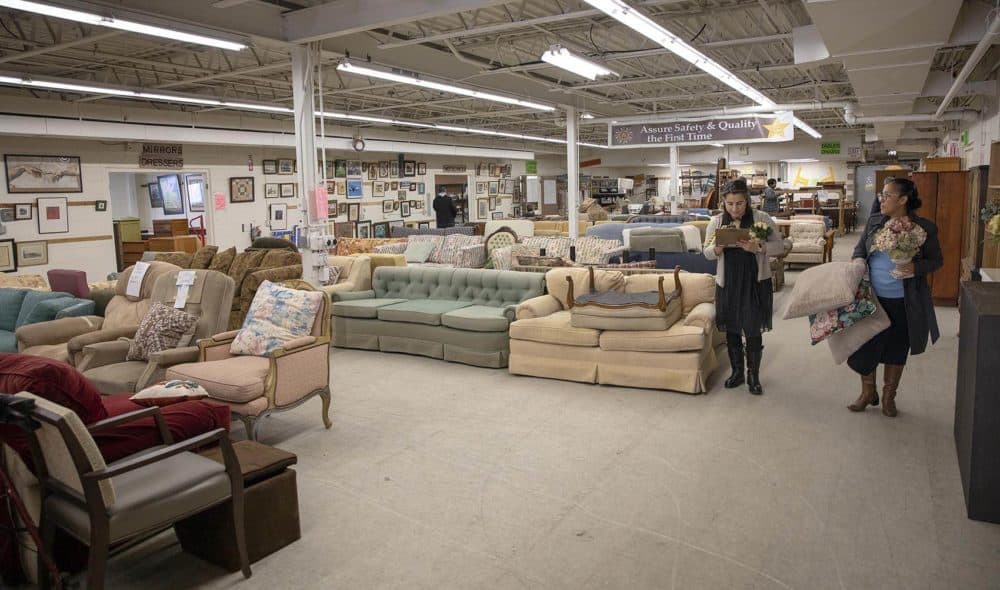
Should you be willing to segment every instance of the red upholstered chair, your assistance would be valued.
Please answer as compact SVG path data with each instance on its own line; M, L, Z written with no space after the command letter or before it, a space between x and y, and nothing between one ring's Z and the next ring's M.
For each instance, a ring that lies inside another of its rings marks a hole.
M52 291L57 292L66 292L78 298L85 299L90 298L90 289L87 280L87 276L84 271L64 269L52 269L47 272L48 281Z

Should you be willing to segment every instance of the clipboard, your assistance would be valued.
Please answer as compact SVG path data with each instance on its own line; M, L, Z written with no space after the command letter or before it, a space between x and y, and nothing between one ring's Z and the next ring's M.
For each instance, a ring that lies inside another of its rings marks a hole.
M738 247L738 242L742 240L750 240L751 237L749 229L741 228L721 228L715 231L716 245L724 247Z

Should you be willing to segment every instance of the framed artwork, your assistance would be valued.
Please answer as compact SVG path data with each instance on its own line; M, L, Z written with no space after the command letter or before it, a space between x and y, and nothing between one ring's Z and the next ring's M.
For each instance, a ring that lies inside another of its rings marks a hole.
M277 183L265 183L265 199L278 198L280 195L280 185Z
M283 230L287 229L287 203L274 203L269 205L269 225L272 230Z
M15 208L12 206L0 205L0 222L8 222L15 221Z
M36 206L38 211L38 234L66 233L69 231L68 222L68 209L66 197L39 197L36 202Z
M488 166L488 176L492 177L497 176L497 168L495 164L491 163Z
M378 178L388 178L389 174L389 161L380 161L378 164Z
M389 223L384 221L372 224L371 237L374 238L389 238L390 236Z
M338 210L337 212L338 216L346 216L348 213L348 203L342 202L338 202Z
M409 160L405 160L403 164L403 177L414 177L416 174L416 162Z
M512 217L517 218L521 216L521 206L519 205L514 205L512 209Z
M477 195L486 193L487 186L487 182L476 182L476 193Z
M417 189L417 184L412 182L409 184L408 190L410 191L414 191L414 193Z
M163 208L163 202L158 183L151 183L147 185L149 194L151 207L156 208Z
M406 217L410 216L410 205L409 201L401 201L400 204L400 213L402 217Z
M336 194L339 196L346 196L346 181L342 180L336 180Z
M204 176L197 174L185 175L185 181L188 197L189 210L193 212L205 212L205 193L206 193Z
M407 192L404 190L399 190L397 196L398 200L403 201L403 200L407 200Z
M157 181L162 199L163 207L163 214L168 215L183 214L185 210L183 195L180 183L180 177L176 174L157 176Z
M335 159L334 162L334 178L347 178L347 160L343 159Z
M375 165L369 165L367 172L367 179L373 181L377 179L377 169Z
M430 227L430 223L429 221L425 221L423 222L418 222L418 229L429 229Z
M362 176L361 162L357 160L348 160L346 165L347 167L347 177L349 178Z
M515 183L513 179L508 178L501 181L502 183L501 194L508 195L513 195L514 191L514 187Z
M284 175L294 174L296 166L295 160L291 159L279 159L277 162L277 173Z
M363 197L363 185L361 180L350 179L346 181L347 199L358 199Z
M416 211L418 211L423 210L424 206L424 201L420 200L413 200L415 201L411 201L411 208Z
M477 199L477 218L481 220L485 220L489 218L488 199Z
M417 174L420 175L426 175L427 171L427 167L425 162L421 162L417 163Z
M16 264L19 266L35 266L48 264L47 241L25 241L16 243Z
M494 212L491 214L493 220L500 220L504 219L504 215L503 212L496 211L498 212Z
M266 159L262 161L263 171L264 175L272 175L278 173L278 164L277 160L270 160Z
M14 206L14 220L28 220L32 219L32 213L33 203L16 203Z
M496 196L499 191L499 181L490 181L488 184L488 195L492 196Z
M360 216L360 203L348 203L347 217L349 221L355 222L359 220Z
M421 195L425 195L426 193L425 187L425 183L421 182L422 183L418 183L418 193Z
M338 202L335 200L328 200L328 219L335 218L338 214Z
M393 210L393 201L389 200L384 200L382 203L382 213L391 213Z
M399 163L395 160L389 162L389 172L391 178L399 178L400 174Z
M83 193L81 159L76 156L52 156L8 154L4 156L8 194L29 193Z
M354 223L349 221L344 222L338 222L334 223L334 236L337 238L350 238L354 237Z
M230 193L229 197L230 203L240 203L253 202L255 198L254 191L254 177L233 177L229 179L230 189Z
M363 161L361 164L362 173L367 174L369 167L369 163Z
M17 271L17 258L15 248L15 241L12 239L4 239L0 241L0 272L13 272Z
M371 220L365 220L363 221L357 221L357 238L372 238L372 224Z
M496 196L492 196L488 198L489 211L493 211L497 209L497 206L498 200Z
M282 198L295 198L297 190L297 185L294 183L281 183L279 186L279 193Z
M373 183L373 197L385 197L385 182L381 181L377 181Z
M505 164L500 168L500 172L501 176L505 177L505 178L510 176L512 168L510 164Z
M390 191L398 191L399 189L400 183L397 181L392 181L389 183L390 189Z
M95 211L102 212L107 212L107 200L95 200Z

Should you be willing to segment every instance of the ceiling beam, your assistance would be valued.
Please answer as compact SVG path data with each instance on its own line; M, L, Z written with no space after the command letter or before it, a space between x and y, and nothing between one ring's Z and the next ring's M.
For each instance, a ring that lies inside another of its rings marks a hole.
M45 54L70 48L81 45L93 43L123 34L123 31L114 30L110 31L106 31L96 34L57 44L40 47L33 50L5 55L0 58L0 63L6 63L14 61L19 61Z

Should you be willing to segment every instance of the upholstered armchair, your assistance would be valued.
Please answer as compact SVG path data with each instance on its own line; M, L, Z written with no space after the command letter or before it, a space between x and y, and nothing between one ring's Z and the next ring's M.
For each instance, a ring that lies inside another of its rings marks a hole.
M828 249L828 242L827 231L822 221L797 221L790 224L789 229L789 237L792 242L791 252L786 256L785 261L790 264L821 264L826 261L826 253Z
M322 290L334 301L339 299L343 294L363 292L370 290L372 273L371 256L362 254L353 256L337 256L331 255L327 257L327 264L331 267L335 267L339 271L338 280L334 284L322 286Z
M142 282L138 296L127 295L126 291L134 266L127 269L120 274L115 285L115 294L106 306L104 317L86 316L65 318L23 326L16 330L19 353L44 356L75 364L75 358L87 345L116 339L120 337L133 337L139 323L151 306L151 296L157 279L173 270L179 270L177 266L163 262L151 262Z
M198 361L199 349L196 344L186 345L151 353L146 360L127 360L132 339L123 339L86 345L77 357L77 368L105 395L123 392L136 392L165 379L167 368L177 364ZM234 292L234 280L221 272L208 270L189 270L196 275L194 283L190 288L185 303L181 310L198 318L193 334L186 342L194 343L203 338L207 338L226 329ZM180 270L175 270L164 275L156 284L151 299L155 303L160 303L173 308L177 300L178 290L177 281Z
M313 321L311 335L297 338L264 356L239 355L231 353L231 345L241 330L228 331L199 341L199 362L176 365L167 370L167 378L193 381L202 385L213 400L229 404L232 412L244 423L249 440L256 440L259 419L274 412L293 408L318 395L322 398L322 418L326 429L332 425L328 415L330 402L329 375L330 314L328 297L324 297ZM309 291L316 290L306 282L300 280L282 283L286 287Z

